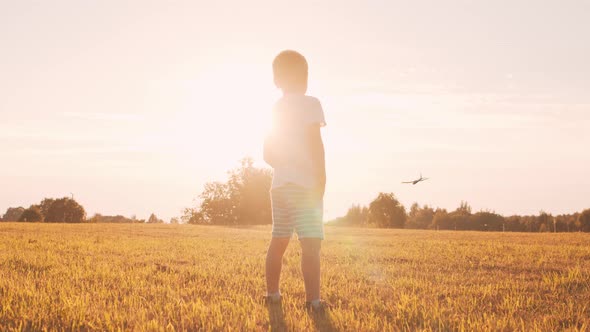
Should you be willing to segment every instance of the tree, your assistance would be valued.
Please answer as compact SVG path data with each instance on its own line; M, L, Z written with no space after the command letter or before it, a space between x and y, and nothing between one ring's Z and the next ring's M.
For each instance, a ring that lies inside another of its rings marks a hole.
M268 169L254 167L252 158L244 158L241 162L241 167L229 172L228 186L230 199L234 205L234 215L238 224L270 224L272 221L272 212L270 196L270 191L272 180L272 172Z
M347 211L345 218L347 224L357 226L362 226L368 223L368 214L369 210L366 206L354 205Z
M427 229L432 223L434 216L434 210L425 204L421 209L418 204L418 203L415 203L411 206L407 221L406 228L421 229Z
M369 223L373 224L379 227L394 228L403 228L407 218L406 212L404 207L395 197L393 193L379 193L378 197L370 203L368 214Z
M57 199L44 199L40 205L40 209L46 222L80 223L85 221L86 213L83 207L74 200L67 197Z
M18 221L25 210L23 207L9 207L2 218L2 221Z
M153 224L158 223L164 223L164 221L160 219L153 213L152 213L149 218L148 217L147 223Z
M201 215L203 223L210 224L225 224L223 225L237 224L236 209L237 202L234 201L235 197L231 192L230 188L227 184L219 182L211 182L205 184L205 190L200 194L201 202L199 211Z
M577 220L579 217L579 215L569 215L565 216L566 220L565 223L567 232L574 231L577 229Z
M188 224L205 224L205 221L201 212L200 209L196 208L185 208L181 217L182 222Z
M470 205L466 202L465 201L461 201L460 206L454 211L458 214L465 215L470 215L472 211L472 209Z
M39 222L43 221L43 216L39 207L40 206L34 205L32 205L22 213L18 221L23 222Z
M554 231L553 217L549 214L544 211L540 211L538 217L537 217L539 228L539 232L550 232Z
M578 225L580 231L585 232L590 232L590 209L586 209L580 213L577 219L577 227Z
M504 220L504 230L507 231L517 232L521 232L525 231L524 226L522 222L522 217L517 215L511 215L513 216L506 217Z
M272 212L270 202L270 190L272 179L272 172L268 169L254 167L252 159L244 158L241 162L241 166L228 172L228 180L224 182L214 182L206 183L203 192L199 195L200 203L198 207L185 209L182 218L184 222L191 224L215 224L226 225L249 224L270 224L272 220Z
M368 209L366 206L356 205L352 205L348 210L346 216L338 218L332 221L333 224L339 226L365 226L368 221Z
M481 211L472 215L469 223L473 230L498 231L502 231L504 223L504 217L493 212L485 211Z
M430 229L431 228L438 230L441 229L452 229L453 225L452 219L446 209L443 209L437 208L435 212L434 211L434 215Z
M171 218L169 223L172 224L179 224L180 222L178 218L174 217Z
M145 222L143 220L139 220L134 216L131 218L127 218L121 215L111 216L105 216L97 213L93 217L88 220L89 223L141 223Z
M472 212L471 206L467 202L461 201L460 206L454 211L449 214L450 219L451 223L451 227L445 229L464 230L474 229L474 225L470 225L471 210Z
M49 210L51 206L56 200L57 199L49 198L44 198L39 205L41 212L44 216L47 216L49 212Z

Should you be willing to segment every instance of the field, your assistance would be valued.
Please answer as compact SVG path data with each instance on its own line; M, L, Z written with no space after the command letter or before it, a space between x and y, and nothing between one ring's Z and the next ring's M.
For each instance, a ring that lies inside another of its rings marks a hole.
M233 228L179 225L42 224L0 223L0 330L136 330L159 331L188 330L231 330L235 331L298 330L384 331L391 330L547 330L590 331L590 234L540 234L389 230L326 227L327 237L323 249L323 297L334 306L325 317L312 317L302 308L304 293L299 264L298 242L293 240L284 260L282 289L285 299L282 309L271 311L261 303L264 287L264 259L270 227Z

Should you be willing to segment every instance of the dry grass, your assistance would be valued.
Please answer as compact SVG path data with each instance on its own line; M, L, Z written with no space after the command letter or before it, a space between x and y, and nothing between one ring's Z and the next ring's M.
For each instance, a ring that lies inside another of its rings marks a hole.
M286 297L282 310L271 314L260 302L264 287L263 261L269 237L269 227L232 228L179 225L120 225L100 224L84 225L0 223L0 330L213 330L268 330L272 327L293 330L330 330L371 331L402 330L467 330L471 331L500 330L589 330L590 323L590 234L545 234L446 232L341 228L328 227L323 252L323 297L335 306L325 319L314 319L303 310L304 293L299 266L299 248L294 240L284 260L282 290Z

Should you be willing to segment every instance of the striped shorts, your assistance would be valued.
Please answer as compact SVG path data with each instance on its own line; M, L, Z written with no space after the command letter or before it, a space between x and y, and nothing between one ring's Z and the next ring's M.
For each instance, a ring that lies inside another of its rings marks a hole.
M272 217L273 221L272 232L272 238L278 238L291 237L295 229L299 239L304 238L324 238L323 223L323 200L315 197L310 189L292 184L288 184L271 190L272 210Z

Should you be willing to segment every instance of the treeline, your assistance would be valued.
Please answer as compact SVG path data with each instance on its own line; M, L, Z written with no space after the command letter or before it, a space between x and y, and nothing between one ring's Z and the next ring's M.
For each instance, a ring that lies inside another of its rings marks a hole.
M38 204L32 204L29 208L19 207L9 207L4 214L0 217L0 221L11 222L36 222L59 223L163 223L165 222L152 213L148 219L138 219L134 216L128 218L120 215L114 216L108 216L97 214L87 219L84 207L77 202L72 198L66 197L61 198L46 198ZM169 223L179 223L178 218L172 218Z
M468 203L462 201L458 208L452 211L414 203L408 211L392 193L380 193L368 206L354 205L349 208L345 216L330 221L328 225L343 226L417 229L492 231L534 232L590 232L590 209L574 214L552 215L542 211L537 215L523 216L515 215L506 217L491 211L480 211L474 213ZM197 204L184 210L180 219L172 218L169 223L175 224L180 223L211 225L245 225L272 224L270 192L272 177L272 170L254 167L252 159L244 158L239 167L229 171L226 182L211 182L206 184ZM73 223L78 222L101 223L165 223L154 214L146 220L133 217L95 215L87 220L84 208L73 199L65 197L57 199L46 198L39 204L32 205L27 209L20 207L8 209L0 221L47 222L60 222Z
M535 232L590 232L590 209L578 213L553 216L545 212L530 216L503 216L492 211L480 211L474 213L468 203L462 202L454 212L415 203L407 210L392 193L380 193L368 206L355 205L349 208L346 215L329 222L328 225L343 226L420 229L491 231ZM199 196L199 202L196 206L183 210L182 222L192 224L219 225L238 225L271 224L272 217L269 192L272 180L272 172L267 169L254 167L251 159L246 158L241 161L241 166L228 172L228 179L224 182L212 182L206 184L204 190Z
M456 210L450 212L445 209L435 208L425 205L421 207L415 202L408 212L393 194L380 193L368 206L354 205L348 209L347 214L328 223L339 226L373 227L418 229L454 230L527 232L590 232L590 208L579 213L558 215L554 216L542 211L537 215L530 215L524 216L514 215L506 217L491 211L481 211L473 213L468 203L462 202Z
M86 213L83 207L72 198L65 197L63 198L45 198L38 204L32 204L29 208L17 207L9 207L0 220L1 221L39 222L72 223L86 222Z
M128 218L121 215L112 216L97 214L95 214L92 218L88 219L88 223L151 223L155 224L159 223L160 224L165 223L163 219L158 218L153 212L147 220L143 219L139 219L135 216ZM178 218L172 218L169 223L178 224Z
M272 219L270 196L270 190L272 179L272 173L271 169L254 167L252 158L243 158L240 166L229 171L227 180L223 182L212 182L205 184L203 192L199 196L198 205L184 209L180 218L171 218L169 224L177 224L182 223L208 225L247 225L270 224ZM134 217L129 218L120 215L112 216L96 214L87 219L85 209L72 198L65 197L58 199L44 199L40 204L32 205L27 209L20 207L12 207L7 209L0 221L43 222L92 223L165 223L153 213L147 220Z

